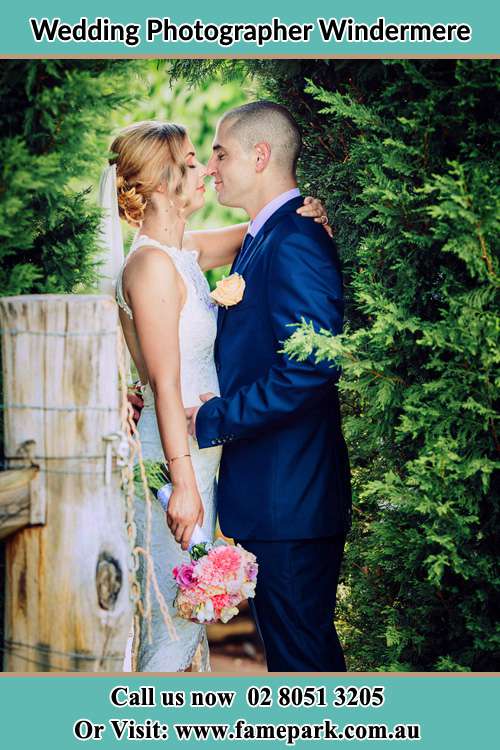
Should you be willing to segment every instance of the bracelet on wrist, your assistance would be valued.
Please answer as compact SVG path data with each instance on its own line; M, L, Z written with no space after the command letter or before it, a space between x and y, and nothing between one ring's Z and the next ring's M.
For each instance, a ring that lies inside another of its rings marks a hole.
M190 457L192 455L189 453L181 455L170 458L167 458L167 463L170 464L175 461L186 457Z

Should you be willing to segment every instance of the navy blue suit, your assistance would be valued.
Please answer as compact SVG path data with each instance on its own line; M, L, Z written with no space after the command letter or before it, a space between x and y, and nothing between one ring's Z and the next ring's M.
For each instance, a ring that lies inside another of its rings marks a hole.
M295 213L302 201L301 197L289 201L273 214L237 258L231 270L241 274L247 284L242 302L219 313L215 358L222 396L205 403L197 413L196 430L199 446L224 445L219 477L218 512L222 531L258 555L259 573L255 603L257 620L265 646L270 671L333 671L346 669L333 624L337 580L351 505L350 474L346 447L341 430L337 382L340 372L328 362L316 363L314 354L299 362L280 353L282 342L294 332L290 325L304 318L316 328L341 333L343 318L343 298L341 272L335 246L320 225Z

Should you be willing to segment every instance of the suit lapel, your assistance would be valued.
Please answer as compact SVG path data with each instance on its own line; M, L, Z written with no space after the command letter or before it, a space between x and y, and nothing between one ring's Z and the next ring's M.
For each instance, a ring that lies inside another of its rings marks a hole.
M244 243L242 248L234 260L230 270L230 275L234 273L241 273L241 272L239 267L243 259L243 255L247 257L255 238L253 238L246 244ZM221 332L227 312L227 307L219 307L217 318L217 339Z
M244 277L253 259L256 255L266 236L276 225L285 214L295 211L303 202L302 197L292 199L279 208L265 223L250 243L246 247L244 253L241 250L232 265L230 273L238 273ZM227 313L226 307L220 307L218 311L217 328L217 339L220 336Z
M224 320L227 310L225 307L219 305L217 313L217 326L216 349L217 347L218 340L222 330Z

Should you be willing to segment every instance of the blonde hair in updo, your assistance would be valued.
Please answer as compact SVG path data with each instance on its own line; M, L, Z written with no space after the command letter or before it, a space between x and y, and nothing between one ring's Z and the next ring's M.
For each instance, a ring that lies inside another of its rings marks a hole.
M154 191L162 182L166 182L169 194L183 200L182 188L187 170L183 150L183 143L187 133L183 126L171 123L151 120L135 123L123 129L113 142L110 149L114 155L110 160L110 164L117 164L117 197L120 216L133 226L138 227L143 221L146 208Z

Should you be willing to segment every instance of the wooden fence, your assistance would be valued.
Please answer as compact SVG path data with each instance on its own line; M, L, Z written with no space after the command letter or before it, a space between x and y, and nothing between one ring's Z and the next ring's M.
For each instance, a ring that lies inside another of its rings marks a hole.
M120 471L111 454L123 426L119 386L118 365L120 338L116 305L110 296L41 295L0 298L0 322L2 346L4 446L7 470L0 473L0 537L5 539L5 605L3 669L10 672L56 671L121 671L132 615L129 579L131 559L125 524L126 505L120 486Z

